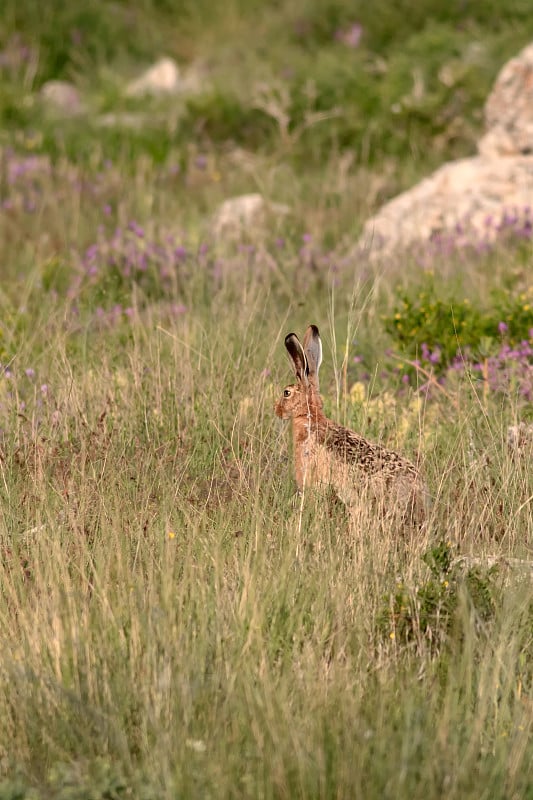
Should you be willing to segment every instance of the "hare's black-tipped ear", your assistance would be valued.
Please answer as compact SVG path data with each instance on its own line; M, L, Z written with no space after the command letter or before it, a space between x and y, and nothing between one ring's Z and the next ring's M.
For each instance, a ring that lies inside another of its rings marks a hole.
M319 386L318 372L322 361L322 345L317 325L310 325L307 329L303 341L303 347L307 360L309 377L318 390Z
M297 378L299 381L306 382L309 371L307 360L304 350L296 334L290 333L285 338L285 346L292 360Z

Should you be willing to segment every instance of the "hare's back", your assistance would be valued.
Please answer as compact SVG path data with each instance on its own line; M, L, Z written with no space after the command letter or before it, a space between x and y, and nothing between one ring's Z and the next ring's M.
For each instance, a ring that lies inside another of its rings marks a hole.
M417 469L410 461L394 451L368 440L351 430L339 425L331 424L327 428L324 444L339 464L348 465L365 474L378 477L383 480L388 480L401 477L415 479L418 473Z

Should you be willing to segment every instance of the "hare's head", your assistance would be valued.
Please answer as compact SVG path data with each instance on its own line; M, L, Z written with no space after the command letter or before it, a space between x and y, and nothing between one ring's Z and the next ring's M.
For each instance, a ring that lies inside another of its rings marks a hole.
M312 411L321 410L322 404L319 392L319 382L318 373L322 359L322 347L318 327L310 324L305 334L302 345L295 333L288 334L285 339L285 345L293 364L297 382L284 388L282 395L275 408L275 412L280 418L285 419L308 415Z

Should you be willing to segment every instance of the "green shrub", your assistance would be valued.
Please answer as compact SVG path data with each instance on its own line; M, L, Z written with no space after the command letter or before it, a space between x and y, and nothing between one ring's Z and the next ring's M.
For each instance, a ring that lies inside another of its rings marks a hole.
M212 141L226 141L230 140L249 147L263 147L270 139L275 129L274 122L262 110L248 107L234 94L218 90L214 92L193 97L188 100L186 106L187 111L186 116L181 126L181 134L185 135L188 130L192 134L203 136Z
M533 290L529 289L523 292L504 290L494 290L490 295L490 306L485 307L466 298L460 299L452 295L440 297L431 278L419 286L408 291L397 290L398 302L392 312L382 317L386 331L391 335L395 344L407 357L429 361L436 373L444 371L458 353L469 350L481 357L497 352L504 338L507 343L512 345L530 336L530 330L533 326Z
M477 567L465 568L449 543L443 541L430 548L422 557L430 571L430 577L418 587L410 588L402 581L398 582L395 592L386 598L378 619L378 624L383 636L403 645L425 642L432 651L440 650L447 643L455 625L460 596L464 594L478 618L486 623L495 615L497 591L495 580L498 573L496 567L484 570Z

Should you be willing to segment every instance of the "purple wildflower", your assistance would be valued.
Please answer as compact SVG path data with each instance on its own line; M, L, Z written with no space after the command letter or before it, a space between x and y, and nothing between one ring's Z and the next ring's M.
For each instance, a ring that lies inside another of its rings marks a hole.
M358 47L360 43L363 31L361 24L356 22L351 25L345 30L338 30L335 35L335 39L350 48L354 49Z
M439 363L441 358L441 351L437 346L429 356L429 359L430 363L435 364Z
M136 234L139 238L143 238L145 234L143 228L134 220L129 223L129 229Z

